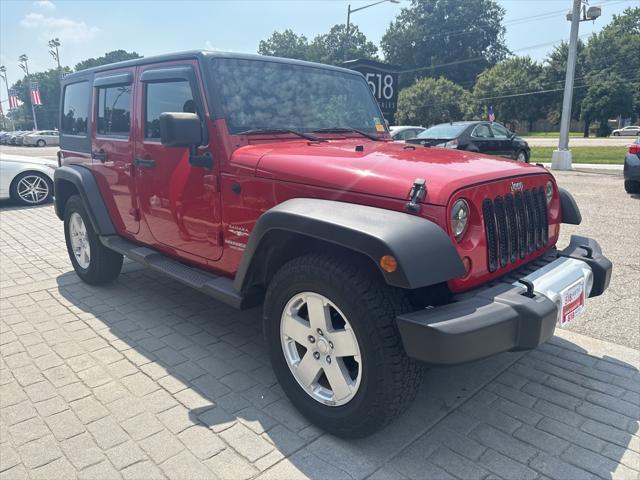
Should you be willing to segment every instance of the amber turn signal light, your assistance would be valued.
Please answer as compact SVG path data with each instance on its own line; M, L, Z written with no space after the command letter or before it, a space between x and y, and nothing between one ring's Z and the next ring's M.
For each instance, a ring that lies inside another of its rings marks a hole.
M392 273L396 271L397 269L397 261L394 256L389 255L385 255L380 258L380 265L383 270L388 273Z

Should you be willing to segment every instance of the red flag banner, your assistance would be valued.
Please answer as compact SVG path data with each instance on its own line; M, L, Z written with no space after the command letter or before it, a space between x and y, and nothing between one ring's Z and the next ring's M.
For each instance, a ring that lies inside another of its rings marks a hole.
M31 101L33 105L42 105L42 103L39 90L38 82L33 81L35 82L31 82Z
M17 108L22 104L17 93L13 88L9 92L9 110Z

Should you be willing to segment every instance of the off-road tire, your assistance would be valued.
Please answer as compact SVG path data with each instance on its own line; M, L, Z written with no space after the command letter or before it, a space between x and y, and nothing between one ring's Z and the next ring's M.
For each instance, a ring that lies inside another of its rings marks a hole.
M631 194L635 194L640 193L640 181L626 180L624 182L624 187L626 192Z
M65 240L69 257L76 273L84 282L93 285L99 285L109 283L115 280L118 276L121 270L123 262L123 256L120 254L109 249L102 244L92 226L91 222L81 199L78 195L73 195L68 200L65 206L64 223ZM78 213L84 223L87 233L88 240L90 248L90 259L88 268L81 267L75 256L71 245L69 224L72 213Z
M374 269L370 271L351 263L348 259L319 254L311 254L290 260L275 274L268 287L264 304L264 331L273 368L283 390L299 411L312 422L330 433L343 438L360 438L371 434L380 429L404 412L415 398L423 376L423 367L406 356L395 320L396 315L413 310L406 296L400 289L388 287ZM348 403L340 406L326 406L308 395L294 378L285 359L281 342L280 323L283 310L289 300L300 292L316 292L328 298L344 313L356 335L361 354L362 377L358 391Z

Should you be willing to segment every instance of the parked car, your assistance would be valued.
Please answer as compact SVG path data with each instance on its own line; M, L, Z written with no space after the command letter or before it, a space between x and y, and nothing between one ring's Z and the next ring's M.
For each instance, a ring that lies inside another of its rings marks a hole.
M640 136L640 126L627 126L620 129L616 129L612 131L611 135L614 136Z
M46 131L32 132L28 134L23 137L23 145L28 146L36 146L40 147L51 146L59 146L59 136L58 131L48 130Z
M628 150L625 156L623 172L624 176L624 184L626 192L631 193L640 193L640 136L635 142L628 147Z
M7 144L14 145L16 145L16 140L18 137L19 136L29 132L21 131L16 131L11 133L7 140Z
M420 126L392 126L389 128L392 139L396 141L403 141L409 139L415 138L418 134L425 130L425 128Z
M0 144L6 144L9 138L12 134L12 132L2 132L0 135Z
M545 168L524 163L501 161L473 152L414 146L391 141L382 113L363 75L352 70L288 59L218 52L189 52L144 58L74 72L63 78L60 119L61 167L55 171L55 209L64 226L67 251L76 274L93 286L114 281L120 273L124 256L239 309L262 305L266 348L283 391L308 419L331 433L345 437L362 437L382 428L407 407L416 396L422 376L421 362L451 366L505 351L531 349L551 338L556 327L577 319L585 310L586 298L601 295L608 286L612 268L595 239L574 235L565 249L556 248L562 223L580 224L578 205Z
M51 201L53 194L53 175L57 162L33 157L19 156L0 153L0 199L12 198L15 202L25 205L39 205Z
M32 132L28 131L24 132L19 133L21 134L16 135L14 143L15 145L22 146L24 145L24 138Z
M529 162L530 156L530 148L526 141L516 135L498 122L476 121L465 121L437 124L427 129L413 139L407 140L407 143L420 144L429 147L441 147L502 156L522 162Z

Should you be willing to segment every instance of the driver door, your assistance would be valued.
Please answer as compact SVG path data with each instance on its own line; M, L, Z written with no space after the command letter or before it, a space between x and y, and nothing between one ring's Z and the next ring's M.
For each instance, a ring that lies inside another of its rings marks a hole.
M503 126L494 122L491 127L495 141L496 147L496 154L499 155L510 158L515 158L516 154L513 148L512 136L510 132Z
M203 121L203 133L207 130L205 120L207 113L198 75L196 61L167 64L154 64L142 66L138 78L138 109L140 122L140 138L135 147L134 164L141 215L156 242L166 247L194 257L195 261L218 260L222 254L220 193L218 188L219 164L215 162L212 168L193 166L189 161L189 147L166 147L160 141L159 117L164 112L184 112L197 113Z

